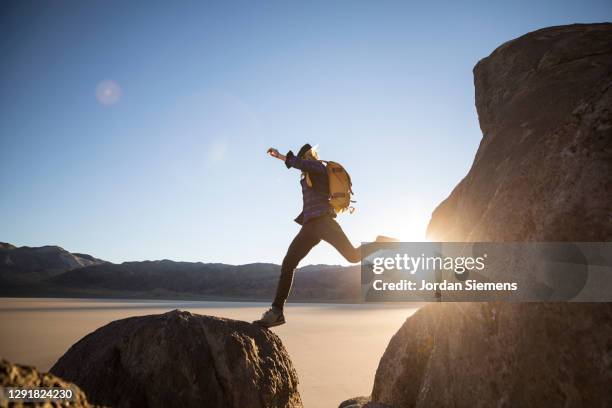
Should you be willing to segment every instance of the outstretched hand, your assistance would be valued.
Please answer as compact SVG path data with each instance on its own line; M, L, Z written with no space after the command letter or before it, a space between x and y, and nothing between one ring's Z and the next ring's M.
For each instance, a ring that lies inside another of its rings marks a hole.
M285 160L285 156L279 153L277 149L272 147L268 149L267 152L270 156L284 161Z

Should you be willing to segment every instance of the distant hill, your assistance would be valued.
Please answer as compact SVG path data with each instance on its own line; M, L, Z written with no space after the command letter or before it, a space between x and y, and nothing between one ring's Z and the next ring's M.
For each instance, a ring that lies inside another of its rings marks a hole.
M71 253L59 247L47 246L38 248L22 247L18 248L3 242L0 246L0 296L101 297L242 300L272 300L280 271L280 265L266 263L257 263L242 265L231 265L219 263L179 262L168 260L133 262L115 264L98 259L90 255ZM299 269L296 273L290 300L304 301L357 302L360 298L360 266L309 265Z
M44 282L50 278L71 270L88 266L102 264L107 262L88 255L71 253L58 246L28 247L17 247L8 243L0 242L0 296L25 295L30 295L44 294L48 285Z
M0 273L13 273L27 274L36 273L48 276L74 269L92 265L103 264L107 262L85 254L71 253L58 246L28 247L16 247L8 243L4 243L0 242Z

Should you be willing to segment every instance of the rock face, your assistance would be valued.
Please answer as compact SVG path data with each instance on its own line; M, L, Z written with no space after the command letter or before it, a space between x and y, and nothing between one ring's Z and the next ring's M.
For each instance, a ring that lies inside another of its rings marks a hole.
M381 360L376 375L372 399L396 407L434 407L447 406L470 407L609 407L612 403L610 388L612 381L612 308L595 304L569 305L560 303L538 304L441 303L424 307L407 320L400 330L395 334Z
M478 63L474 69L477 109L483 137L471 169L446 200L435 209L428 230L428 237L436 241L612 241L612 73L612 23L555 27L536 31L504 44Z
M243 408L302 407L297 387L297 375L279 338L271 332L249 323L193 314L176 310L165 314L129 318L112 322L88 335L71 347L52 368L51 372L76 383L86 392L90 401L115 407L238 407Z
M435 241L612 241L612 24L591 24L547 28L533 32L502 45L475 66L476 103L483 137L470 172L434 212L428 230L429 237ZM612 304L569 304L449 303L428 305L410 317L390 342L377 370L371 400L395 407L531 407L554 406L577 407L612 407Z
M50 387L71 388L74 393L74 399L70 406L76 408L86 408L93 407L88 402L84 393L75 385L61 379L49 373L39 373L34 367L12 364L5 360L0 360L0 387ZM43 407L48 407L52 405L42 403L29 403L28 406ZM0 407L4 408L10 406L2 399L0 391Z
M393 408L388 405L372 402L369 396L363 396L359 397L355 397L348 400L344 401L340 404L338 408Z

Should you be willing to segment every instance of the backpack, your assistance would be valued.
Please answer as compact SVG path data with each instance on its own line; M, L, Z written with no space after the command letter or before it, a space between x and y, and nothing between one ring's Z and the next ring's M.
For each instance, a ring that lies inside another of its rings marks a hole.
M320 161L326 165L326 167L329 183L329 198L331 207L333 208L336 214L341 213L347 210L352 214L355 208L350 204L356 202L351 200L351 195L353 195L351 178L347 171L338 163L331 161Z

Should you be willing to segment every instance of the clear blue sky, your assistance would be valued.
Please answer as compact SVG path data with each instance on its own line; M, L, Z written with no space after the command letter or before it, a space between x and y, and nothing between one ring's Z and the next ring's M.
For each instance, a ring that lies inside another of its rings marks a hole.
M298 226L291 221L301 208L298 172L265 155L267 146L296 150L305 142L320 145L321 157L343 163L353 176L358 212L338 219L354 243L373 239L376 234L396 235L406 240L421 240L432 210L468 171L481 138L474 106L472 67L503 42L542 27L579 22L612 21L611 1L529 1L425 2L350 1L334 2L235 2L3 1L0 11L0 241L32 246L54 244L114 261L157 259L236 263L263 261L279 263ZM104 105L96 97L96 87L107 79L119 85L122 94L114 104ZM326 243L312 251L305 263L345 263Z

